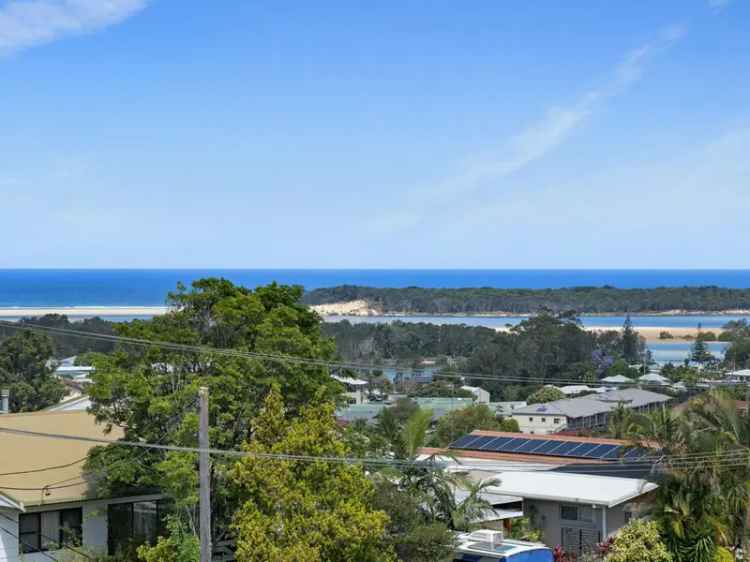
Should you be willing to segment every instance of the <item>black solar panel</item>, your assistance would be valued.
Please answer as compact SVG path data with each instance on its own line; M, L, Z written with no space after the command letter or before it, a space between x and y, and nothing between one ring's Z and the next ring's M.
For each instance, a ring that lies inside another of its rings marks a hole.
M544 444L539 447L539 448L534 450L535 454L545 455L549 454L552 450L556 448L563 443L559 441L548 440L543 442Z
M480 448L481 450L488 451L494 451L495 449L495 445L498 444L502 440L508 438L493 438L493 439L482 446Z
M570 452L568 456L583 458L587 458L588 453L599 446L598 444L582 443L580 446Z
M501 437L494 440L483 449L485 450L495 452L502 452L507 444L508 443L513 440L513 438Z
M496 438L489 436L481 436L476 439L467 445L466 448L475 450L479 449L490 442Z
M531 440L519 438L518 439L514 439L505 447L505 451L510 452L517 452L519 448Z
M555 456L567 456L568 453L580 445L580 443L574 442L563 442L560 447L554 448L551 454Z
M609 445L603 444L601 445L596 445L594 449L586 453L586 458L596 459L600 459L604 455L619 447L616 445Z
M575 441L567 441L555 439L536 439L505 437L481 436L468 434L453 442L449 447L453 449L478 450L490 452L526 454L604 460L616 460L623 458L628 461L637 460L648 453L642 449L629 449L623 454L624 449L621 445L589 443L583 443Z
M647 453L641 448L635 448L627 451L623 456L624 459L630 461L638 459L643 456Z
M495 450L499 453L506 453L514 449L518 446L519 438L511 437L504 441L495 445Z
M600 459L607 460L615 460L619 458L622 451L622 446L612 446L613 448L607 452L601 454Z
M517 448L514 452L521 453L530 453L537 449L541 447L542 444L546 443L546 440L542 440L534 439L535 440L530 440L526 443Z
M469 443L478 437L474 435L465 435L449 445L449 448L459 448L457 449L465 448Z

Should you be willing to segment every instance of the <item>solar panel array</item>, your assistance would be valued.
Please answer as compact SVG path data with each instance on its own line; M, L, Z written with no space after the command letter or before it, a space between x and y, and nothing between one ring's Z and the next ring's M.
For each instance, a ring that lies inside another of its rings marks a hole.
M478 451L505 453L517 453L531 455L563 457L602 460L617 460L621 458L628 460L635 460L643 456L646 452L639 449L628 449L621 445L591 443L587 442L543 439L537 438L531 439L516 437L503 437L479 436L469 434L450 444L448 448Z

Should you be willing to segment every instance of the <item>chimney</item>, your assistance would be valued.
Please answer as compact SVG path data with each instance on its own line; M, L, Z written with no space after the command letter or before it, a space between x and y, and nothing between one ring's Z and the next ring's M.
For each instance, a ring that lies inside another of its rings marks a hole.
M10 414L10 390L6 388L0 390L0 414Z

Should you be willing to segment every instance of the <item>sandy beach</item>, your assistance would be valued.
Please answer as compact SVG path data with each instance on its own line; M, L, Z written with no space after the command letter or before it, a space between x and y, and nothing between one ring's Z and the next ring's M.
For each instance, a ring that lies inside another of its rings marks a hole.
M634 329L649 342L658 342L667 343L672 341L677 342L684 341L689 338L695 338L698 334L698 329L693 327L641 327L635 326ZM621 331L623 328L618 328L598 326L590 326L585 328L592 331L600 332L614 330ZM663 332L667 332L674 337L671 339L661 339L659 335ZM713 332L717 337L722 330L704 329L703 332Z
M124 317L153 316L165 314L169 308L165 306L102 306L90 307L86 306L74 307L20 307L0 308L0 319L16 318L23 317L35 318L50 314L54 314L65 315L71 318L88 318L97 316L102 317Z

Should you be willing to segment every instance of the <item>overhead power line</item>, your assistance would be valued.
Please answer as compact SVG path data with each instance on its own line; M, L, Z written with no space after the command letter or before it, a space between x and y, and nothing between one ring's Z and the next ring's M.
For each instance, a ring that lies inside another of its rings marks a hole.
M113 441L101 438L51 433L0 427L0 433L32 437L57 439L108 445L132 447L198 454L202 453L239 458L255 458L263 460L306 462L328 462L335 463L392 466L425 466L428 461L420 461L386 458L324 456L277 453L267 453L209 448L192 447L123 440ZM666 455L646 456L632 460L623 459L614 464L601 466L633 467L668 464L677 468L707 464L713 459L719 462L747 462L750 453L745 450L711 454L704 453L693 455ZM548 468L551 463L539 463L539 465ZM526 467L531 466L527 463L519 463ZM579 459L583 465L587 459Z
M2 320L1 325L15 330L36 331L137 346L156 347L174 351L260 360L281 363L290 363L335 369L370 372L382 372L384 368L413 373L422 370L411 366L387 366L309 358L297 356L246 351L228 348L220 348L203 345L184 344L160 340L152 340L45 326L28 323L21 324ZM628 387L636 384L641 387L654 388L664 388L660 383L640 382L611 382L603 383L599 381L591 382L578 379L569 379L499 375L488 375L484 373L450 370L440 372L439 377L537 385L548 384L582 385L587 384L615 387ZM730 382L722 381L722 386L747 386L748 382ZM705 390L705 386L697 384L684 384L685 388Z

